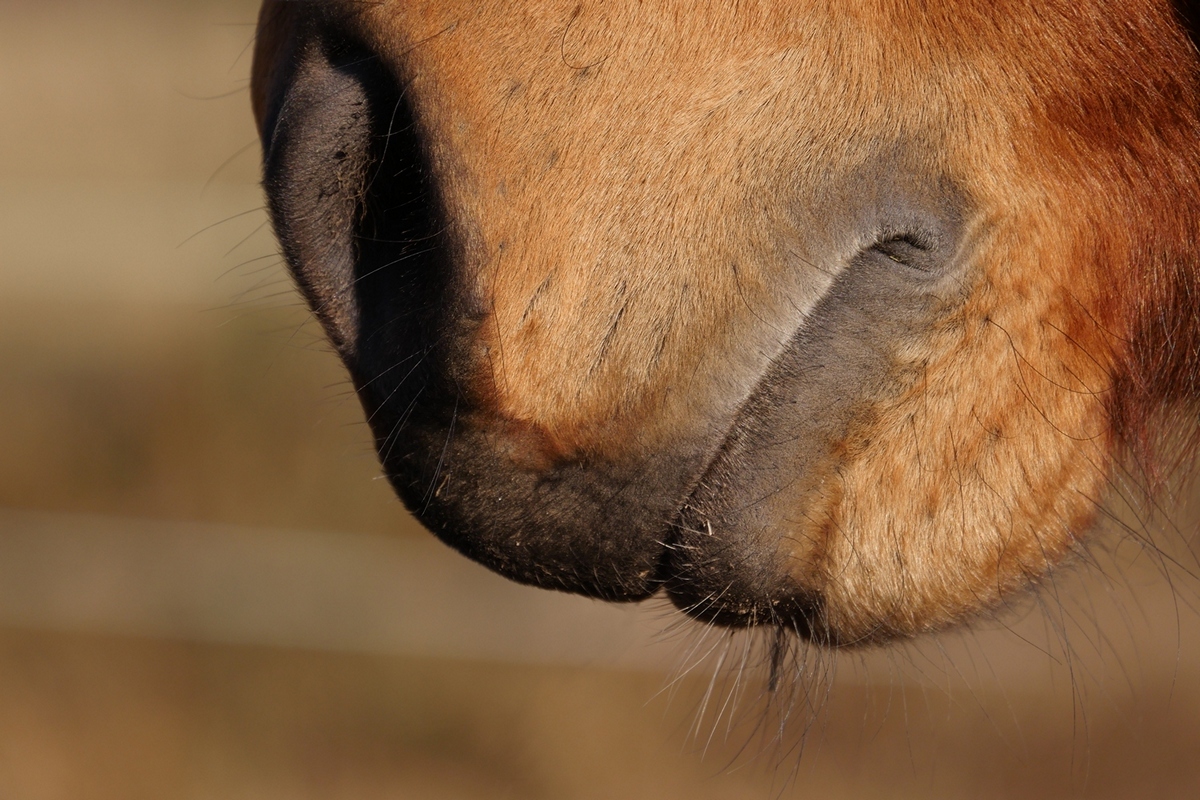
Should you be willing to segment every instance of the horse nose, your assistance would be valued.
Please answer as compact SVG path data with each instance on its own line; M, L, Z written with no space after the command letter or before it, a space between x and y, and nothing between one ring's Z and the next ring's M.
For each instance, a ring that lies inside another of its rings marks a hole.
M704 438L686 434L653 438L637 428L609 433L615 449L564 444L540 425L517 419L497 408L481 375L489 375L496 365L480 349L490 309L470 291L457 241L439 211L441 205L404 91L376 59L325 47L318 41L309 44L292 63L285 96L265 110L266 184L274 222L293 273L347 367L366 412L384 470L402 500L431 531L463 553L513 580L613 600L636 600L655 592L672 522L706 460Z

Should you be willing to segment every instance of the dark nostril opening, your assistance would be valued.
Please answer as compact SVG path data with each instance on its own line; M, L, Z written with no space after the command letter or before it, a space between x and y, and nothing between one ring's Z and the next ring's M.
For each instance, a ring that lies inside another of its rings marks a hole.
M898 265L922 273L936 274L945 268L947 255L939 244L936 236L913 228L913 230L884 234L867 249L867 253L883 260L884 265Z

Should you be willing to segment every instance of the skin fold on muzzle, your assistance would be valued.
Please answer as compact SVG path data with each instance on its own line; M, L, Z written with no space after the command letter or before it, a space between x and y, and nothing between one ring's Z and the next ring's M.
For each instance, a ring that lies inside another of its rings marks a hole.
M1131 458L1153 484L1158 423L1195 405L1200 344L1195 261L1200 177L1199 58L1169 4L1147 0L1095 8L1064 2L772 2L699 8L688 2L265 2L260 18L253 95L264 148L264 185L287 264L348 370L365 409L385 472L405 504L443 541L517 581L624 602L664 591L686 613L720 625L778 625L828 645L876 642L954 625L1035 584L1080 546L1120 465Z

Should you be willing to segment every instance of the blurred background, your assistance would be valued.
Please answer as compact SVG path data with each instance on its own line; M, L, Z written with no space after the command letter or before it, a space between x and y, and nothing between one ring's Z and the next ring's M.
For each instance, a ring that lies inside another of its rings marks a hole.
M894 650L834 657L798 652L774 700L764 686L760 640L722 636L682 622L660 600L624 609L509 585L443 548L410 519L381 480L357 403L282 270L263 212L247 86L256 4L250 0L0 0L0 798L724 798L1199 797L1200 787L1200 623L1187 491L1171 515L1153 515L1136 536L1110 524L1092 559L1056 576L1038 597L970 630ZM1114 515L1130 523L1138 514L1114 502Z

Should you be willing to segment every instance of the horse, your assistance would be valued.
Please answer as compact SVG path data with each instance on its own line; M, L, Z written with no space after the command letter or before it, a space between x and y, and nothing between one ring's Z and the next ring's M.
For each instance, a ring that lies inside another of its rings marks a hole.
M1151 496L1192 459L1200 376L1200 60L1181 12L1162 0L1098 3L1010 0L743 0L732 3L449 0L384 3L266 1L261 8L251 85L271 218L290 271L356 386L386 476L409 509L441 540L515 581L625 603L663 592L684 613L712 625L784 631L828 648L887 643L966 623L1036 588L1086 546L1113 488L1133 484Z

